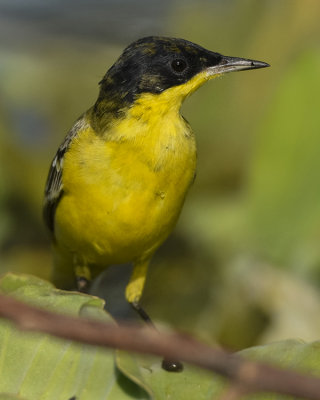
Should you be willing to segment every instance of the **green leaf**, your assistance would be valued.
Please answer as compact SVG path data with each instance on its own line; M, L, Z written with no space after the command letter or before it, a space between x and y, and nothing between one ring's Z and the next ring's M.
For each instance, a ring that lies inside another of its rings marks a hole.
M42 333L21 332L14 328L12 324L5 320L0 320L0 400L116 400L149 399L218 400L227 385L226 381L218 375L185 364L183 372L177 373L170 373L161 369L161 359L157 357L134 355L127 352L106 350L100 347L79 344L74 342L54 338ZM0 282L0 291L27 302L50 310L75 316L82 316L104 321L112 321L111 317L103 310L104 302L98 298L74 292L67 292L55 289L51 284L34 277L8 274ZM282 342L246 349L238 354L250 359L258 360L320 376L320 341L308 344L295 340L288 340ZM283 400L288 397L273 394L272 399ZM269 395L259 395L259 399L270 399ZM256 399L257 395L251 395L247 399Z
M113 351L54 338L40 333L21 332L16 329L8 322L3 320L0 325L0 392L4 399L10 398L8 394L18 399L33 400L67 400L72 398L84 400L129 399L145 399L149 397L141 388L121 374L115 367ZM110 321L110 317L103 309L104 302L98 298L74 292L68 292L57 290L49 283L33 277L8 274L0 281L0 289L2 293L8 294L31 304L39 306L49 310L76 316L84 316L106 321Z
M289 339L288 340L276 342L271 344L249 348L237 353L249 359L273 364L281 367L295 370L306 373L311 373L320 377L320 342L317 341L309 343L305 343L301 340Z
M196 398L198 400L212 399L211 395L216 380L213 373L185 364L183 372L176 373L164 371L161 367L162 360L157 357L137 355L135 356L123 351L117 351L117 355L116 360L118 368L129 378L136 382L152 395L155 400L166 399L176 399L191 400Z
M307 374L311 374L320 377L320 342L305 343L301 340L290 339L285 341L277 342L266 345L249 348L237 353L246 358L254 361L258 361L283 368L292 370ZM287 396L276 394L254 394L244 397L245 400L255 400L259 398L259 400L293 400L298 398L291 396ZM214 399L218 399L224 385L220 381L215 388L214 395Z
M222 393L228 388L228 382L219 375L204 371L200 369L186 365L182 373L168 373L161 368L161 363L159 359L154 357L137 356L134 358L127 353L123 352L119 352L117 358L117 364L127 376L134 380L152 388L155 400L169 399L198 400L220 400ZM320 342L307 343L297 340L287 340L266 345L249 348L237 353L247 359L258 361L285 368L315 375L320 377ZM277 394L269 394L255 394L244 397L244 399L251 400L259 398L259 400L288 400L294 398Z

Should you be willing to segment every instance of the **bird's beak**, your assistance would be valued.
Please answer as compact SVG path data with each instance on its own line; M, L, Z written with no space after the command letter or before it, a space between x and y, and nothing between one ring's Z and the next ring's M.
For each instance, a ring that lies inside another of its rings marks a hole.
M254 60L235 57L222 56L221 61L217 64L213 66L207 68L206 70L209 76L217 75L222 74L229 72L247 70L252 69L265 68L271 66L267 63L263 62Z

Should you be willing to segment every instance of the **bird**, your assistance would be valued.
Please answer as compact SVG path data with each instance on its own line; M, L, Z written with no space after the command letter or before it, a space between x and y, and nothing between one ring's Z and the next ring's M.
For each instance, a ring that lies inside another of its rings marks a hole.
M140 304L149 264L155 252L171 233L178 219L188 192L195 178L197 157L195 136L189 124L180 111L183 101L204 83L228 72L257 69L270 66L264 62L243 58L226 56L206 49L192 42L177 38L150 36L139 39L129 45L106 73L101 81L97 100L75 123L58 149L50 167L45 189L43 216L51 236L54 262L53 281L60 288L71 288L76 284L79 291L85 291L91 281L110 265L128 263L133 263L133 271L125 290L125 297L144 320L151 322L150 318Z

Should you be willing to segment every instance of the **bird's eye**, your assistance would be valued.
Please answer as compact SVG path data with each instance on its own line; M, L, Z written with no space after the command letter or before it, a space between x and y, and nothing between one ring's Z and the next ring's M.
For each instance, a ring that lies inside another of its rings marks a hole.
M181 73L187 68L187 64L185 60L183 59L174 59L171 64L172 69L176 72L179 73Z

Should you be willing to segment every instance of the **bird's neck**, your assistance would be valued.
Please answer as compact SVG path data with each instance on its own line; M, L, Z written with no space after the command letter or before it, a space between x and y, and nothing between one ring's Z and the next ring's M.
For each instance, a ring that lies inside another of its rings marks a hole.
M145 93L140 96L136 100L132 105L128 111L128 115L132 118L135 118L143 123L147 123L152 125L165 120L169 118L171 119L180 118L180 110L182 103L183 99L179 97L180 98L172 97L168 96L168 91L164 91L163 93L159 94Z
M140 156L151 169L159 171L166 166L170 167L176 162L180 163L182 158L187 158L194 157L195 151L195 143L193 134L189 125L180 113L180 108L183 100L183 96L172 96L167 90L160 94L145 93L140 95L131 105L121 108L121 113L114 114L113 109L114 102L109 105L106 101L100 104L102 114L99 115L93 107L92 111L91 124L95 132L100 136L104 138L109 147L111 142L118 153L124 149L129 153L140 154ZM99 131L93 124L94 120L99 123Z
M134 118L141 121L151 123L167 119L181 118L180 113L180 109L183 102L186 98L206 82L206 81L215 77L208 75L205 71L198 74L187 83L169 88L160 93L143 92L138 95L134 95L135 91L133 87L129 90L124 90L121 84L113 77L107 76L103 81L98 99L91 112L91 119L95 131L103 133L109 130L112 125L116 124L125 118Z
M180 110L184 96L170 96L167 90L160 94L144 93L139 96L132 102L126 100L121 93L115 93L102 97L100 96L91 111L91 123L96 132L103 134L121 123L125 119L135 120L142 124L149 124L150 127L163 122L168 119L172 119L181 118Z

